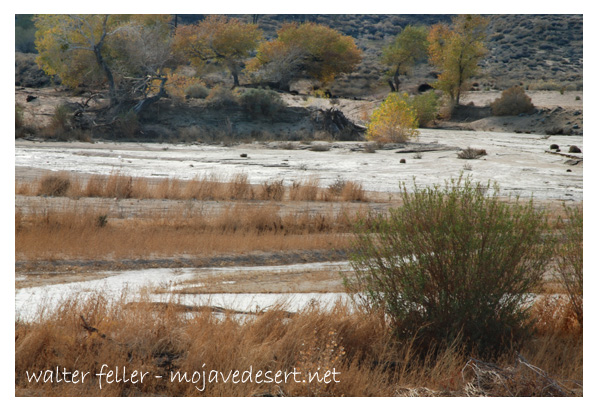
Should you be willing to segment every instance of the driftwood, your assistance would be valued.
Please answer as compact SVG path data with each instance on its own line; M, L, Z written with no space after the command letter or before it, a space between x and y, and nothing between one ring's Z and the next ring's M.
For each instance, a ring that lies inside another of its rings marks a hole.
M466 384L464 391L467 396L544 396L555 397L576 396L575 392L567 388L559 381L551 377L543 370L529 363L522 355L518 354L515 365L511 367L502 368L494 364L481 361L471 357L462 370L462 377ZM582 382L573 382L581 387ZM468 382L467 374L471 375Z
M545 154L546 153L563 156L569 158L582 161L582 157L570 154L563 153L559 152L549 151L550 150L545 150Z

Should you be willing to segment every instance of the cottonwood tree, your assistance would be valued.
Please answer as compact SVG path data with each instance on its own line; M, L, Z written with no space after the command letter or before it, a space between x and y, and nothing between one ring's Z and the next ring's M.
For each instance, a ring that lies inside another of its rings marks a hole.
M392 92L399 91L400 80L399 79L400 75L407 74L418 61L426 59L428 45L427 41L428 29L423 26L414 26L408 25L396 36L392 43L383 49L382 63L391 67L393 80L389 82Z
M429 49L429 57L431 64L438 68L441 72L434 86L447 94L453 105L459 105L461 94L469 88L469 80L478 72L478 63L487 53L484 43L486 37L487 19L477 15L461 15L452 19L452 27L445 24L437 24L432 27L428 35Z
M245 23L237 19L219 15L213 15L196 24L177 27L175 41L175 48L182 57L189 60L192 64L201 71L209 64L214 63L224 67L232 74L234 86L239 86L239 76L243 68L243 63L257 47L262 37L262 33L256 24Z
M333 29L323 25L314 23L287 23L277 33L277 39L260 44L256 57L247 65L250 71L258 72L265 81L273 83L282 90L289 90L290 82L301 78L315 79L324 84L330 83L339 75L345 73L351 73L361 61L361 52L356 45L352 37L346 36Z
M36 45L39 55L37 61L40 66L47 74L59 76L63 84L71 87L107 85L111 108L133 96L141 96L143 100L134 107L137 113L150 102L155 101L163 95L164 81L160 71L171 60L170 31L171 15L61 15L35 15L36 35ZM160 90L156 96L148 97L148 93L153 89L157 79L161 85Z

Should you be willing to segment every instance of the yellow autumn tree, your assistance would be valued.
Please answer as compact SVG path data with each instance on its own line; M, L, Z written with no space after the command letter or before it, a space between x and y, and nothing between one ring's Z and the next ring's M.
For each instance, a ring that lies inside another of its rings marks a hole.
M291 81L303 78L315 79L324 84L330 83L339 75L345 73L351 73L360 62L362 56L352 37L343 35L337 31L322 24L310 23L299 24L295 23L290 23L282 26L277 33L277 38L271 41L262 43L255 58L248 65L248 70L256 72L260 71L264 79L268 82L275 83L279 89L288 90Z
M433 86L446 93L454 106L459 104L462 93L469 89L469 80L477 74L479 61L486 55L487 51L484 45L488 20L480 15L461 15L453 18L451 27L445 24L437 24L431 27L427 40L429 45L429 59L432 65L439 69L441 73Z
M37 63L48 75L58 75L62 83L71 87L77 87L83 85L95 87L107 86L111 103L114 107L122 99L131 97L133 93L142 99L139 109L164 94L158 94L148 99L148 93L153 90L152 85L155 79L164 80L161 71L171 60L170 31L171 15L110 15L88 14L45 14L35 16L36 37L35 44L38 51Z
M404 142L419 135L418 126L418 120L415 112L408 102L408 98L407 93L401 96L397 93L390 93L389 95L373 113L369 122L366 135L368 140L386 143L387 142Z
M239 76L243 68L244 62L257 47L263 35L256 24L245 23L238 19L220 15L212 15L196 24L177 27L174 44L175 50L185 59L189 60L197 69L202 70L209 64L216 64L224 67L231 73L235 86L239 86Z

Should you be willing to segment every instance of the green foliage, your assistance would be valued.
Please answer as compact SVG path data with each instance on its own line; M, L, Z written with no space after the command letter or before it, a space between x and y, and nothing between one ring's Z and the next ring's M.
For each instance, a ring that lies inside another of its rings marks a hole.
M262 89L247 89L240 95L239 100L242 107L247 111L253 114L261 114L267 116L271 116L279 111L284 105L284 103L279 94L275 91Z
M404 142L414 137L418 136L418 121L415 112L408 102L409 98L407 94L400 96L396 93L391 93L373 113L367 128L367 139L372 141L383 142Z
M391 71L394 79L394 85L397 92L399 85L399 75L408 73L415 63L426 58L428 45L427 40L428 29L423 26L414 26L408 25L397 35L392 43L383 49L382 59L382 63L391 67Z
M503 91L501 97L496 100L490 105L494 116L511 116L518 115L522 113L530 113L534 111L534 106L532 103L531 98L527 95L522 87L518 86L515 86Z
M545 213L536 209L532 201L525 203L500 201L498 186L491 190L490 184L483 185L461 178L444 183L445 187L414 188L410 193L404 185L401 191L401 206L384 214L372 214L357 225L351 263L355 273L345 277L345 284L355 301L367 309L383 310L388 316L399 339L414 341L416 347L426 353L427 349L457 342L481 355L493 355L516 344L531 330L526 305L531 292L538 286L553 253L553 240L545 234L548 227Z
M469 88L468 80L478 73L478 63L487 53L484 43L486 36L487 19L476 15L461 15L452 19L452 27L442 24L437 24L432 27L428 35L429 49L429 59L432 65L442 72L433 86L443 91L450 97L452 105L459 105L461 94Z
M566 219L561 221L563 228L563 235L562 240L559 246L558 261L558 268L560 279L568 294L572 308L580 324L583 325L583 212L581 208L575 207L568 207L564 205L566 215Z
M439 98L432 90L419 95L416 95L408 99L408 102L414 110L418 123L418 127L423 127L433 122L436 118L440 107Z

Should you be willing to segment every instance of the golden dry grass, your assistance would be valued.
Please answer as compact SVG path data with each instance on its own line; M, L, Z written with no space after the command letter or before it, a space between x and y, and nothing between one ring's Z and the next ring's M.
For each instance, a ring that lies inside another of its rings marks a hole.
M328 311L313 305L293 315L286 311L284 305L255 316L247 316L241 321L234 314L214 315L208 310L189 310L173 301L165 304L151 303L145 294L138 303L125 303L126 293L115 301L109 301L99 293L87 300L75 298L66 301L56 310L41 316L32 323L15 323L15 395L60 396L137 396L141 395L194 396L425 396L502 395L547 395L548 381L557 384L566 395L582 395L582 337L577 327L565 333L550 329L539 332L521 348L520 354L544 374L531 373L529 368L514 368L515 351L498 359L493 364L494 378L488 378L480 385L482 373L474 375L467 368L469 355L452 346L445 347L423 359L415 354L409 342L399 343L394 340L383 317L375 313L357 312L340 303ZM279 384L262 382L226 383L170 382L170 373L202 371L216 370L225 374L233 370L245 371L251 369L255 372L299 371L304 378L310 372L337 372L328 382L295 382L293 378ZM137 370L165 377L161 379L148 378L142 383L105 383L100 390L96 373L101 371L104 363L111 369L126 367L129 373ZM91 376L82 384L29 382L27 373L56 369L89 372Z
M293 181L290 187L286 187L283 180L266 181L260 185L250 184L248 175L243 173L236 174L228 178L216 175L207 175L189 180L136 178L115 172L108 176L94 175L84 180L75 173L61 172L51 172L42 176L37 180L25 182L15 181L15 191L16 195L63 196L74 198L87 197L116 198L193 200L244 200L337 201L350 202L357 201L364 202L370 200L360 183L346 182L340 191L319 187L319 179L315 177Z
M15 212L15 250L16 260L50 260L75 258L94 259L114 258L118 259L157 256L191 255L204 256L219 253L239 253L251 251L267 251L333 249L341 249L347 247L349 239L345 234L350 233L356 217L350 215L343 210L318 213L307 211L298 211L285 214L279 213L279 206L269 203L257 203L252 207L232 204L215 213L205 214L201 208L189 209L185 207L175 208L165 211L138 212L136 218L116 218L103 208L83 208L68 204L62 208L47 208L41 206L25 213L18 208Z

